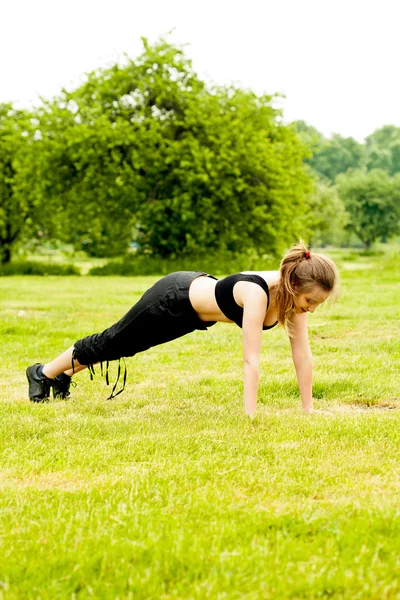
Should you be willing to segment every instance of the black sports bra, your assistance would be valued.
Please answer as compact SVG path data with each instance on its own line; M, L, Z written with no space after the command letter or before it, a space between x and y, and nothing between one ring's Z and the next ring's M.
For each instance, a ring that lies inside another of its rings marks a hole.
M239 281L246 281L258 284L266 293L268 300L267 310L268 310L270 298L268 285L262 277L256 274L251 274L237 273L239 274L234 274L217 281L215 288L215 296L218 306L224 315L229 319L234 322L240 327L242 327L243 315L243 308L238 305L235 300L233 294L233 286ZM279 322L275 322L272 326L263 326L263 330L267 330L273 328Z

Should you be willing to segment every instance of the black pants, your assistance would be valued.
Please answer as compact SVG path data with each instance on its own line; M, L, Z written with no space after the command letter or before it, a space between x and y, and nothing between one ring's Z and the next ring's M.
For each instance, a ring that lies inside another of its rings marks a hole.
M192 281L199 276L208 274L201 272L193 272L183 271L167 275L153 285L131 309L116 323L102 332L78 340L74 345L74 352L73 357L83 365L92 365L99 362L106 362L134 355L151 347L173 340L196 330L205 330L216 323L200 321L189 300L189 288Z

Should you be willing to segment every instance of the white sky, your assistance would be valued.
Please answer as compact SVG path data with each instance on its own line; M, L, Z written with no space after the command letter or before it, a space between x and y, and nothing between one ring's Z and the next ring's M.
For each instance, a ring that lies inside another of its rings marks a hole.
M0 102L13 101L24 107L36 102L39 96L52 97L63 87L70 89L79 83L83 74L101 66L109 66L125 53L134 58L141 52L141 35L152 41L174 29L169 41L176 43L188 43L187 54L193 61L194 69L202 76L221 84L233 82L261 93L283 92L287 98L282 103L286 122L302 118L326 135L335 132L361 140L383 124L400 125L400 0L89 0L2 0L0 10Z

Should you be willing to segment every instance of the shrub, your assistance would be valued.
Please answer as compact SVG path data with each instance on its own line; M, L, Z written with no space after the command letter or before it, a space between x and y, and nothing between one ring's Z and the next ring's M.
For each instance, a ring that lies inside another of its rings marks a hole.
M25 261L23 262L13 262L2 265L0 265L0 276L23 275L40 275L38 276L55 275L65 276L74 275L80 275L79 269L73 265L69 264L70 265L49 264L40 262L30 261Z
M137 255L118 261L111 261L101 267L94 267L89 271L89 275L103 276L112 275L128 276L149 275L165 275L172 272L181 270L200 271L208 272L214 275L219 275L236 272L251 270L266 270L277 268L279 263L276 258L266 255L261 257L251 254L244 254L239 256L235 256L228 253L221 254L210 254L206 256L189 256L172 259L165 259L142 255Z

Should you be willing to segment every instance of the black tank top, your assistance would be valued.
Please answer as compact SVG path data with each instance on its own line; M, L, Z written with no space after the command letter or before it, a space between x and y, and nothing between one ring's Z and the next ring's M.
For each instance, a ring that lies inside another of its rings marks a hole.
M268 310L270 298L268 285L262 277L256 274L251 274L237 273L239 274L234 274L217 281L215 288L215 296L218 306L223 314L229 319L234 322L240 327L242 327L243 315L243 308L238 305L235 300L233 294L233 288L237 281L243 281L252 282L260 285L267 295L268 301L267 310ZM263 326L263 330L267 330L277 325L276 321L272 326Z

